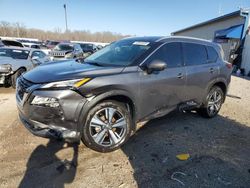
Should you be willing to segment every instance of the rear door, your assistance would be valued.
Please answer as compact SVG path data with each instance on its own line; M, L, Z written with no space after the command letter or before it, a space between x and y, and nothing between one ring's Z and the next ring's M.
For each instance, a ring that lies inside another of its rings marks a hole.
M219 67L218 65L216 56L211 49L213 49L212 47L208 47L202 44L190 43L185 42L183 44L184 62L186 70L187 76L186 89L185 89L187 94L186 96L186 100L193 100L199 103L201 103L203 99L207 92L207 87L210 82L217 77L219 71Z
M173 42L165 44L157 50L154 54L149 57L145 63L149 63L155 60L163 61L167 63L167 67L164 71L154 72L152 74L148 74L144 71L140 71L140 94L141 98L140 105L140 116L144 117L154 112L161 110L173 109L181 102L182 102L185 97L184 91L186 75L185 70L183 64L182 52L181 47L181 43L177 42Z

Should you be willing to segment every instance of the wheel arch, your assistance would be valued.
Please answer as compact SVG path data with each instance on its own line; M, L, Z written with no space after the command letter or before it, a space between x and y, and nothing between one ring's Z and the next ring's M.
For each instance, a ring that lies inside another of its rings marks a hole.
M207 93L215 86L217 86L221 88L223 92L225 97L224 96L224 101L228 90L228 85L225 79L220 78L215 80L210 84L209 83L209 87L207 89Z
M80 113L80 117L78 119L78 128L77 126L78 132L79 130L81 134L82 124L82 122L85 122L86 120L87 115L90 109L91 109L96 105L101 102L108 100L112 100L120 102L125 104L129 111L132 117L133 127L132 126L132 131L135 131L136 127L135 123L134 123L136 119L136 106L134 102L134 99L127 91L123 90L113 90L115 91L111 91L92 97L90 97L88 98L86 103L84 104Z
M24 66L22 66L18 68L15 72L15 73L20 70L23 69L26 71L27 71L27 68Z

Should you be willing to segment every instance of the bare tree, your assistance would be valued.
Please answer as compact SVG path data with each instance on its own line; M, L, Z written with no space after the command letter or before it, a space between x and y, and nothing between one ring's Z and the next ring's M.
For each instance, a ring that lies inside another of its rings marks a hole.
M52 31L46 31L39 29L30 28L26 28L24 24L18 22L14 23L10 23L5 21L1 21L0 24L0 36L16 37L31 38L36 38L42 40L68 40L83 41L104 42L111 42L128 36L129 35L125 36L118 33L114 33L107 31L101 32L97 32L93 33L87 30L79 30L62 32L61 28L56 28Z

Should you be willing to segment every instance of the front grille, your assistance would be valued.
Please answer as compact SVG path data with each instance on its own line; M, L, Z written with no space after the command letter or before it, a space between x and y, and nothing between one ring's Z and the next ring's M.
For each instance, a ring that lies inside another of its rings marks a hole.
M64 57L65 56L65 52L51 52L51 56L58 57Z
M32 86L33 84L33 83L23 78L23 76L20 76L18 80L17 91L18 95L22 101L24 94L25 93L26 93L28 88Z

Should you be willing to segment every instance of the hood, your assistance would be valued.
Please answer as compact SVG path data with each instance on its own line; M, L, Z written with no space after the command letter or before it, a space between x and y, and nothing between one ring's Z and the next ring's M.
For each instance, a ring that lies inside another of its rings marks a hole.
M66 61L51 62L49 63L43 64L30 71L25 74L24 73L24 78L34 83L45 83L59 81L82 78L87 77L94 77L102 75L117 74L121 72L125 68L123 67L103 67L92 65L85 63L78 63L74 60L70 61L66 60Z
M16 71L19 67L20 69L20 65L24 66L25 68L26 66L27 60L19 60L19 59L17 60L10 57L0 57L0 65L6 64L10 64L13 71Z
M13 58L9 57L0 57L0 65L5 64L12 64L10 62L14 60Z

